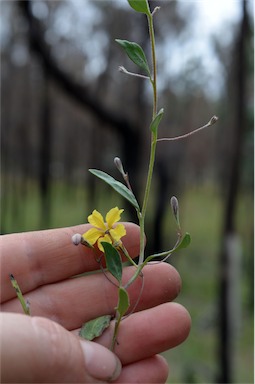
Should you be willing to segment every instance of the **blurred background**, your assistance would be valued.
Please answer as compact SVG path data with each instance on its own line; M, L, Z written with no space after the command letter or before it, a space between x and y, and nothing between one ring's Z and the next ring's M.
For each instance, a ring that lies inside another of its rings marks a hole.
M249 0L201 1L150 1L151 10L160 4L161 10L154 16L158 61L159 108L165 108L165 114L160 126L159 137L170 137L188 132L207 123L214 114L220 118L216 125L182 141L158 143L154 180L146 226L148 252L167 250L175 243L176 231L169 204L172 194L179 198L182 228L192 234L192 245L176 255L170 261L180 272L183 282L183 289L177 301L186 306L191 314L193 324L189 339L181 346L165 353L170 365L169 383L253 383L253 163L253 92L253 2ZM1 1L0 25L1 39L1 234L73 225L86 222L88 216L95 208L104 214L114 206L124 207L123 220L137 221L134 211L109 187L88 173L88 168L100 169L120 179L112 160L118 155L122 160L138 199L142 200L148 162L150 137L149 128L152 105L151 91L148 82L118 72L118 66L123 65L130 71L137 70L113 39L118 38L138 42L150 56L146 18L141 14L136 14L124 0L104 1L75 0L49 1Z

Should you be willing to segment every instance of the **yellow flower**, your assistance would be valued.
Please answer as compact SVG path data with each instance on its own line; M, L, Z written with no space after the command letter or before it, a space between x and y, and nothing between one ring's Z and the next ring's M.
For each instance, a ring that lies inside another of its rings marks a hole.
M126 235L126 230L123 224L117 224L113 229L113 225L120 220L121 214L124 210L117 207L113 208L106 214L105 223L102 215L96 210L93 211L91 215L88 216L88 221L93 227L83 234L82 236L89 244L93 245L97 243L99 249L103 252L104 250L101 242L107 242L112 244L120 243L120 238Z

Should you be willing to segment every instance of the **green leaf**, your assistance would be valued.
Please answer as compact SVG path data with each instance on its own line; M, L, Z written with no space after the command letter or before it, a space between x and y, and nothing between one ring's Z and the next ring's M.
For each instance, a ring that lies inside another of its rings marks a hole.
M126 313L128 309L130 304L129 301L129 297L127 291L122 287L120 287L119 290L119 296L118 305L116 309L118 311L120 318Z
M102 171L94 169L89 169L89 173L90 172L107 183L108 184L116 191L131 203L137 210L138 211L140 211L140 209L137 201L133 193L123 184L116 180L112 177L106 173Z
M173 254L173 253L178 251L181 249L188 247L191 241L191 237L189 233L186 232L186 233L178 245L174 248L168 251L163 252L149 256L147 257L141 266L144 267L147 263L155 258L159 257L163 257L166 258ZM138 269L136 272L137 276L139 272L139 270Z
M178 245L174 250L174 252L180 250L180 249L188 247L188 245L189 245L191 241L191 237L189 233L187 232L186 232L180 243Z
M128 0L129 4L135 11L143 13L147 15L150 15L150 10L148 4L146 0Z
M130 42L126 40L115 39L116 42L121 45L121 46L125 51L129 58L137 65L144 70L149 77L151 77L150 72L150 71L146 57L144 52L141 46L134 42Z
M121 258L118 251L111 244L107 242L101 242L105 252L106 266L108 270L117 280L121 285L122 275L122 263Z
M106 316L102 316L90 321L83 324L81 329L79 333L79 336L87 340L92 340L95 338L100 336L107 327L108 329L111 319L111 315L104 315Z
M164 109L162 108L156 115L152 122L150 126L151 131L155 134L156 134L159 124L162 118L164 113Z

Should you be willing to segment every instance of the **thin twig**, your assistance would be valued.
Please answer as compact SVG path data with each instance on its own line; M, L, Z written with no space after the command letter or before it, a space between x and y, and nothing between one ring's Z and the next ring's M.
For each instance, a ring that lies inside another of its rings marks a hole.
M160 7L158 6L156 6L152 12L151 15L154 16L156 12L160 10Z
M157 139L157 142L162 141L174 141L186 138L202 130L211 126L217 122L218 118L217 116L213 116L208 123L203 126L196 129L192 131L182 135L173 137L165 138L163 138Z
M139 276L142 278L142 285L140 290L139 295L137 299L135 304L129 314L125 316L122 320L122 321L129 317L132 313L133 314L138 305L142 295L144 287L144 276L142 272L141 273Z
M128 173L125 173L125 175L123 175L124 180L129 190L133 193L133 192L129 179Z
M125 73L125 74L137 77L145 79L150 80L150 78L148 76L144 75L131 72L127 70L126 69L126 68L122 66L118 66L120 67L118 68L120 72Z
M100 264L99 263L101 271L104 275L108 281L116 287L119 288L119 285L118 285L113 281L111 279L106 273L104 268L103 267L101 261Z

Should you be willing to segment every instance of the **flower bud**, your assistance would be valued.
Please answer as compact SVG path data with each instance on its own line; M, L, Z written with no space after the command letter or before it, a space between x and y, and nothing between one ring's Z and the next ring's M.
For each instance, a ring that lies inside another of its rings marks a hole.
M210 118L209 124L212 125L216 123L218 119L218 117L214 115L211 119Z
M72 236L72 240L73 244L77 246L78 245L81 243L82 238L81 234L77 234L79 233L75 234Z
M172 196L171 199L171 206L173 213L175 217L178 215L179 207L177 198L174 196Z
M118 69L120 72L128 74L128 72L124 66L119 66Z
M121 159L119 157L115 157L114 160L115 165L122 175L126 175L125 174L122 163Z
M177 223L177 224L180 229L179 214L179 208L178 199L174 196L172 196L170 201L173 214Z

